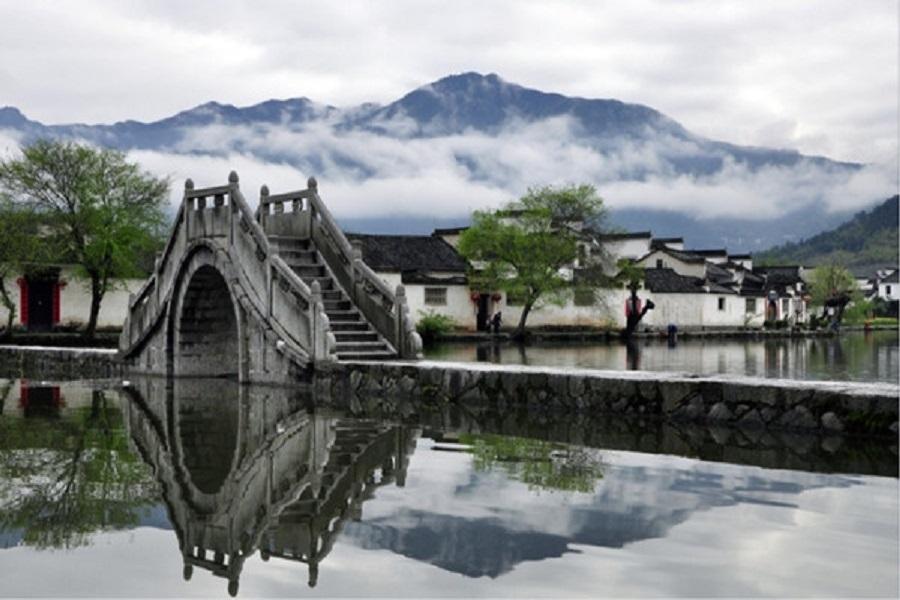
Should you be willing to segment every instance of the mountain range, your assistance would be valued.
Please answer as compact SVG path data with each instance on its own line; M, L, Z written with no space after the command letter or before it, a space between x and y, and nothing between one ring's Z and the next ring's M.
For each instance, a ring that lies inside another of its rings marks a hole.
M76 124L48 125L29 119L15 107L0 108L0 131L21 145L42 137L81 140L126 151L153 170L188 176L200 165L220 164L224 174L237 162L243 171L257 169L264 178L272 173L294 173L299 181L315 173L343 226L361 232L416 233L467 222L470 211L517 198L530 185L585 181L594 183L611 208L611 223L625 229L651 229L659 236L682 236L693 246L726 246L735 251L755 250L806 237L845 221L857 208L874 204L880 196L868 197L855 182L867 175L867 166L801 154L792 150L740 146L695 135L671 118L647 106L610 99L585 99L544 92L509 83L494 74L467 73L447 77L416 89L393 102L340 108L301 98L270 100L243 108L213 101L153 122L126 121L100 125ZM849 196L851 206L840 205Z

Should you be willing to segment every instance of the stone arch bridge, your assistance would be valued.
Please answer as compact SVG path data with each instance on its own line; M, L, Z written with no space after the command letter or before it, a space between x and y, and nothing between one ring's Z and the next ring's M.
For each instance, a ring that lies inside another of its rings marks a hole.
M232 376L243 382L283 383L291 381L319 365L347 359L421 358L421 340L410 317L403 287L392 290L362 261L361 250L349 242L318 195L316 179L310 177L307 189L274 195L263 185L258 209L252 213L241 192L237 173L230 173L228 185L198 189L188 179L170 237L148 280L131 299L119 345L120 355L130 371L171 376Z

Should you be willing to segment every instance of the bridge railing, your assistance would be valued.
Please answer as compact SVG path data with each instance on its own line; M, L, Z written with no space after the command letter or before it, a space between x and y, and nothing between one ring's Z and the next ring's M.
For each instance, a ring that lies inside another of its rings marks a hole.
M410 317L403 286L394 291L362 260L361 249L351 244L318 194L316 178L309 178L307 189L271 196L267 187L262 187L256 218L267 235L281 235L312 240L341 287L346 290L353 303L373 326L395 349L402 357L421 357L421 339L415 330L415 324Z
M202 239L215 247L217 252L225 252L243 281L247 299L260 316L267 320L285 343L285 349L302 361L329 361L334 359L335 344L320 292L315 284L311 290L270 246L267 236L248 206L239 188L237 173L231 172L228 185L195 189L191 180L186 181L183 200L177 214L171 235L162 253L157 259L152 276L129 301L129 311L120 344L126 355L150 335L164 315L166 304L171 301L176 278L192 245Z

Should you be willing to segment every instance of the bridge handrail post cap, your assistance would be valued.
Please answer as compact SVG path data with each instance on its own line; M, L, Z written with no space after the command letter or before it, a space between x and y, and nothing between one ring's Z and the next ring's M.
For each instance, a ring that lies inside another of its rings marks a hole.
M319 282L317 281L313 281L310 285L310 289L313 294L316 294L321 293L321 286Z
M187 178L185 181L185 189L188 190L193 190L194 188L194 183L191 178Z
M263 196L268 196L270 193L268 186L264 184L264 185L261 186L260 191L260 195Z
M315 177L311 176L312 177L309 177L307 182L308 188L309 189L313 190L317 190L317 181Z
M228 179L230 183L235 184L239 183L239 177L236 171L232 170L229 175Z
M405 298L406 294L405 287L402 285L398 285L395 291L395 296L398 298Z

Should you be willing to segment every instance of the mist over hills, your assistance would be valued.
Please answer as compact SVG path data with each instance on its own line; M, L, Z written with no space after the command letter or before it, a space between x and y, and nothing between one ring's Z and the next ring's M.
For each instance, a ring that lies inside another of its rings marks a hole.
M419 88L386 105L366 104L341 109L304 98L270 100L243 108L212 101L155 122L124 121L108 125L48 125L29 119L15 107L0 108L0 138L0 147L26 143L42 137L76 139L124 150L151 171L217 184L233 167L251 184L267 183L274 189L300 188L308 175L317 175L323 196L346 227L359 231L422 233L433 227L466 223L471 210L498 206L521 195L529 185L593 182L612 210L612 221L621 228L651 229L659 235L682 235L693 246L727 246L735 251L758 249L806 237L837 224L890 193L890 175L880 168L804 155L792 150L740 146L695 135L671 118L647 106L608 99L577 98L521 87L492 74L468 73L446 77Z

